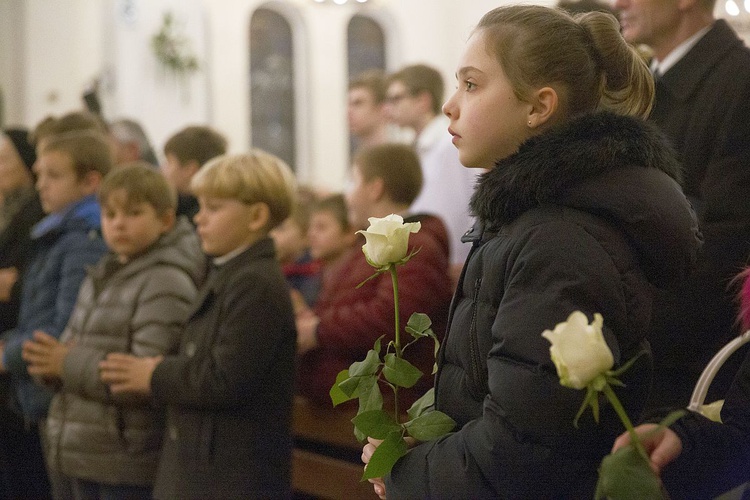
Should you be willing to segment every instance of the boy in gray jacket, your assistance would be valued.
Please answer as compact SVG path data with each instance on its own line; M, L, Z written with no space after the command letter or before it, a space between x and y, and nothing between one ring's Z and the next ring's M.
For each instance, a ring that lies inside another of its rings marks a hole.
M52 402L47 422L46 454L51 476L58 492L72 491L74 498L105 497L150 498L161 444L164 417L154 410L147 398L121 397L112 394L100 379L98 364L110 352L130 353L136 356L158 356L175 352L191 305L204 274L205 260L192 227L185 218L175 221L175 200L166 181L157 171L141 166L115 170L104 179L99 196L102 208L102 231L109 250L83 282L71 319L59 341L43 332L36 332L33 340L25 343L23 353L29 373L46 383L56 384L59 389Z

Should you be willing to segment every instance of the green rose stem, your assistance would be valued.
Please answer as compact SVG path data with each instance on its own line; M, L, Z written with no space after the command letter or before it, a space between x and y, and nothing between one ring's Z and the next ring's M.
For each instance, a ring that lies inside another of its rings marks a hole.
M615 410L626 429L631 439L631 442L638 452L646 461L648 463L650 462L649 458L635 430L633 425L619 400L609 384L605 381L603 385L602 391L606 396L612 406Z
M396 267L394 264L389 264L389 270L391 275L392 281L394 299L395 331L395 337L394 346L397 358L401 358L402 356L400 337L400 321L399 304L398 281ZM400 423L399 413L398 392L398 386L394 384L393 386L394 396L394 410L396 422Z

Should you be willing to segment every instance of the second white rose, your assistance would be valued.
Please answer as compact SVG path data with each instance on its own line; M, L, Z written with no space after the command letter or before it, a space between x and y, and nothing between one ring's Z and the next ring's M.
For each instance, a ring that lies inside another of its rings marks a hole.
M610 370L614 363L613 355L606 343L602 333L603 319L600 313L594 314L594 321L589 325L587 316L579 311L573 311L565 322L558 323L553 330L545 330L541 335L551 342L550 351L551 357L556 367L560 382L564 386L576 389L582 389L599 376Z

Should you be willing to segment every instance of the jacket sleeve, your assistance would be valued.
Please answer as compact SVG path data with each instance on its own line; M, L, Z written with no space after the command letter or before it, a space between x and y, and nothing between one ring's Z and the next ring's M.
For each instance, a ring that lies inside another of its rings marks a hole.
M580 310L592 318L595 311L603 314L605 338L614 355L616 364L620 362L620 346L608 325L622 324L625 306L621 276L607 251L584 228L563 222L536 225L511 251L514 256L509 267L486 256L480 263L475 255L467 265L484 265L486 281L494 268L504 279L504 289L493 292L491 300L499 300L491 329L492 343L487 360L488 394L484 401L482 415L446 437L419 445L398 461L386 483L387 498L482 498L499 496L510 498L548 498L574 495L563 491L573 477L590 476L621 430L617 417L605 403L601 403L600 424L594 422L590 411L584 413L576 430L573 421L586 393L561 386L550 356L549 342L540 335L565 319L572 310ZM450 346L452 334L468 338L468 332L455 332L452 325L444 346ZM621 395L626 410L633 403ZM467 387L456 387L455 391L466 391ZM636 364L629 372L640 370Z
M347 350L353 353L363 353L372 348L376 339L385 334L389 340L394 337L394 302L392 280L389 273L384 273L375 278L375 287L365 287L352 291L342 301L333 301L324 309L316 310L321 320L317 330L319 348ZM410 240L410 251L419 248L419 252L406 264L397 267L401 323L404 327L411 313L418 312L430 315L440 308L447 308L452 293L448 270L448 253L439 243L428 234L415 233ZM347 272L347 268L340 271Z
M162 267L145 270L150 275L140 291L126 330L129 336L128 351L137 356L152 356L175 353L179 344L180 335L188 316L191 305L196 295L196 287L190 277L183 271L174 267ZM98 364L109 352L89 346L73 345L65 359L63 370L63 383L66 391L79 394L87 398L104 402L113 400L131 404L134 400L132 396L119 397L110 395L106 385L100 381Z
M101 238L84 236L79 233L72 233L64 236L58 244L62 250L59 278L57 282L49 285L56 288L54 314L49 324L37 328L56 338L60 337L69 319L75 304L80 287L85 277L87 267L96 263L107 250ZM7 370L17 376L27 376L26 365L22 358L22 348L24 340L30 340L33 336L33 331L24 331L17 329L6 338L4 361Z
M683 450L677 460L665 468L662 477L665 485L672 498L714 498L750 480L750 353L745 358L726 396L721 415L723 423L713 422L698 414L691 412L671 427L682 440Z
M201 337L212 339L207 345L197 349L193 357L183 354L166 357L153 373L151 386L154 398L160 404L199 409L228 409L242 407L252 400L261 383L272 383L267 376L278 357L286 354L281 351L294 342L295 335L293 315L285 282L259 272L242 272L234 275L214 299L221 302L217 331L205 331L200 333Z

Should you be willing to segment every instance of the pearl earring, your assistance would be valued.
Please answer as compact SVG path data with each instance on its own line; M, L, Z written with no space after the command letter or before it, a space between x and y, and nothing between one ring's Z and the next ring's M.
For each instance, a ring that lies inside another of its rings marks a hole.
M528 126L531 126L532 125L532 121L530 119L528 122Z

